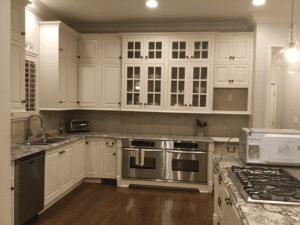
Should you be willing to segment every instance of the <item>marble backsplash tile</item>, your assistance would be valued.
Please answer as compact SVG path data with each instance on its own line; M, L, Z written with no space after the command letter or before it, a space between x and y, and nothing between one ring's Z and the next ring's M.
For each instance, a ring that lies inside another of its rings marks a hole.
M43 134L49 133L51 134L55 133L56 135L60 133L60 123L62 123L65 132L65 123L72 119L90 120L91 130L93 132L106 132L129 133L154 134L185 135L192 136L196 135L196 119L207 122L208 126L205 129L205 136L213 136L226 137L234 135L236 132L236 137L238 136L237 129L244 127L248 127L249 120L249 116L245 115L223 115L197 114L165 113L138 112L97 111L76 110L72 111L41 111L40 113L46 126L43 129ZM22 120L13 120L11 123L11 142L21 142L27 139L28 131L28 119ZM34 135L33 138L40 132L40 123L39 119L32 119L31 124L32 130Z

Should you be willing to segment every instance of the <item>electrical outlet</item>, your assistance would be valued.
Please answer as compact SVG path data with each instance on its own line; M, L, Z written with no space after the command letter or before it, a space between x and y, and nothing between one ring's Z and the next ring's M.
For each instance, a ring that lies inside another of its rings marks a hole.
M294 124L297 124L297 117L294 117Z
M228 97L228 101L232 101L233 99L232 98L232 94L229 94Z

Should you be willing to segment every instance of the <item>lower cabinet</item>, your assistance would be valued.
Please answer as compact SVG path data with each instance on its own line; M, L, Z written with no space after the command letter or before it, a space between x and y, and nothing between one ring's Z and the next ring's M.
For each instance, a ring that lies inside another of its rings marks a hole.
M213 224L216 225L242 225L243 223L239 216L239 215L236 209L233 205L231 198L223 180L222 181L222 176L219 174L215 174L214 177L214 207Z
M73 160L73 173L74 181L75 183L81 180L85 177L85 173L86 157L86 141L85 139L76 143L75 147L74 145Z
M116 143L115 139L104 139L102 142L102 151L103 155L102 160L103 158L103 163L99 162L103 165L102 169L103 168L102 178L116 178Z
M86 164L86 177L99 178L100 178L100 139L98 138L87 138L87 145Z

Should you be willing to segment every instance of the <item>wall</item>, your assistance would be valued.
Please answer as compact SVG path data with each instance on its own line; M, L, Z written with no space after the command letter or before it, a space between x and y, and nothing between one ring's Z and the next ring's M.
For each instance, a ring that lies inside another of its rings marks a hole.
M1 45L0 58L0 119L1 126L0 133L0 153L1 151L0 163L0 224L6 225L11 223L11 192L10 188L11 186L10 175L11 177L10 162L11 157L10 154L10 88L10 23L10 0L0 0L0 41Z
M90 121L92 132L107 132L130 133L157 134L189 135L193 136L196 135L196 118L203 122L207 121L208 125L205 129L205 136L211 136L228 137L234 135L237 129L248 126L248 120L249 116L229 115L211 115L183 114L159 113L137 112L99 111L76 111L70 111L67 118L72 119L84 119Z

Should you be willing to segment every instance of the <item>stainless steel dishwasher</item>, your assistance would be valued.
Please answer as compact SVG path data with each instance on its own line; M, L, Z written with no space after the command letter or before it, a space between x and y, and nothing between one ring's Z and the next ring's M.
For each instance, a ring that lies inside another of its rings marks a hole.
M14 225L20 225L24 223L40 212L44 209L44 191L45 157L45 151L44 151L19 159L15 161L15 173L14 204Z

